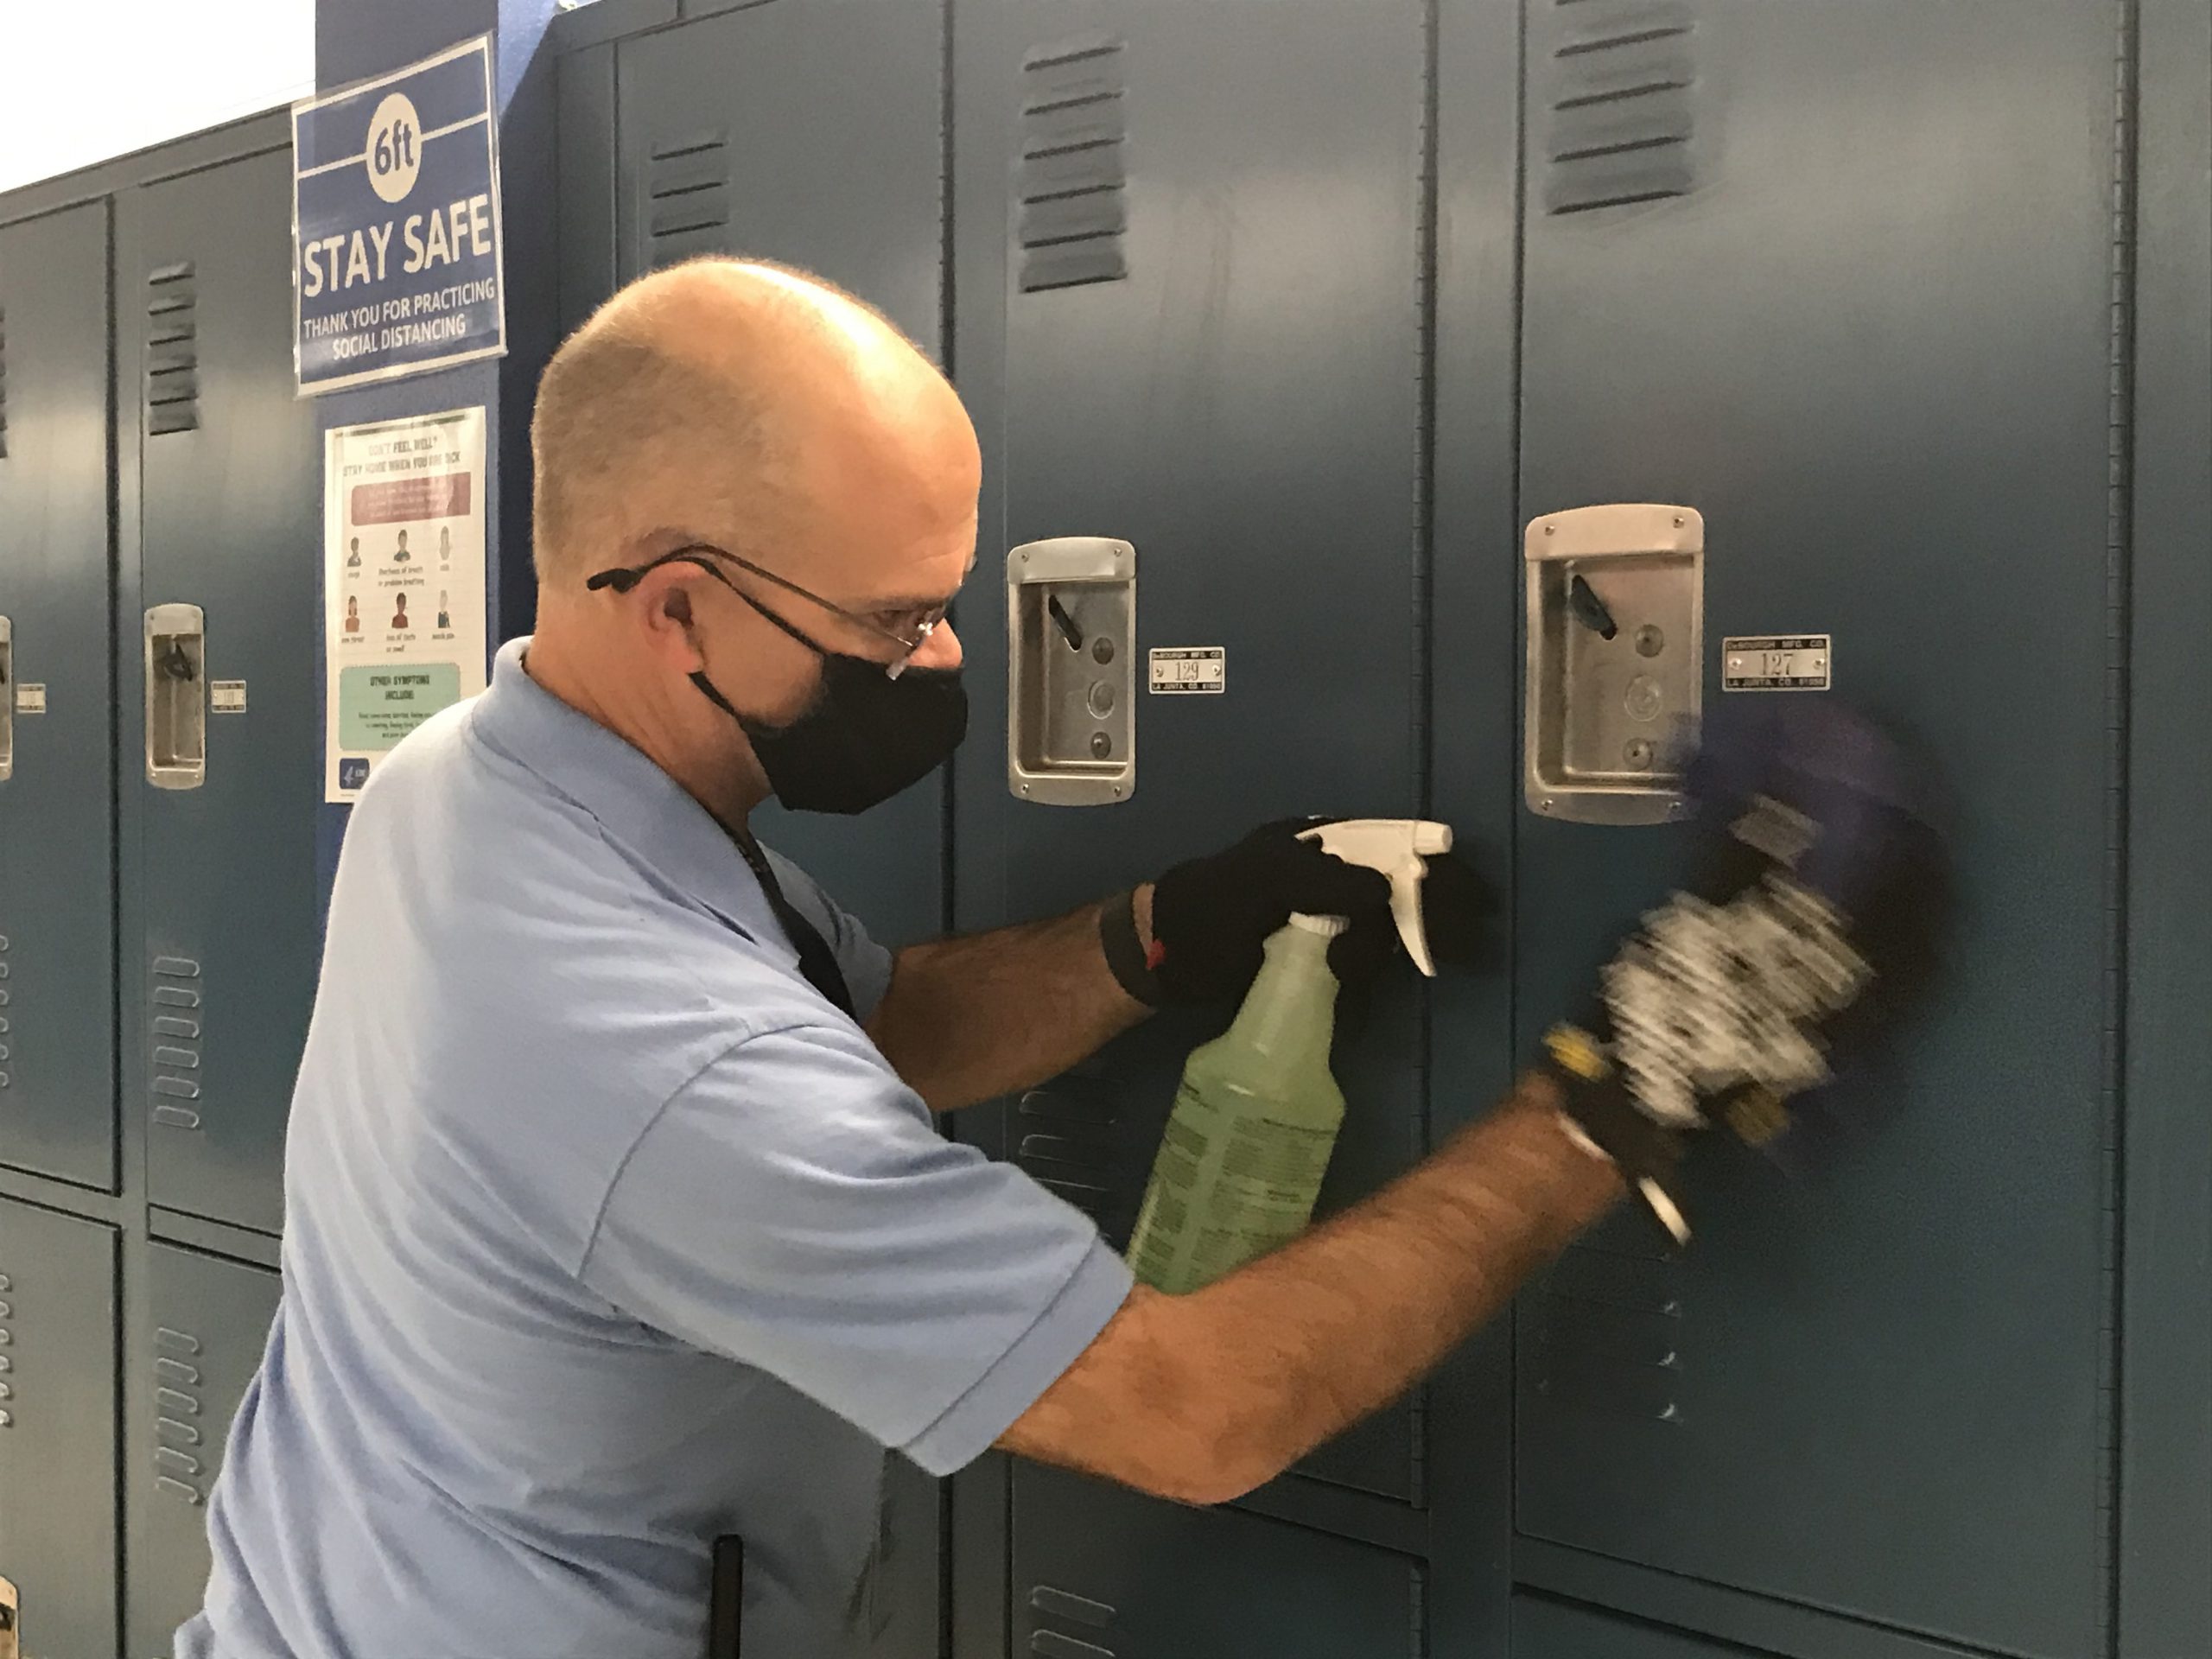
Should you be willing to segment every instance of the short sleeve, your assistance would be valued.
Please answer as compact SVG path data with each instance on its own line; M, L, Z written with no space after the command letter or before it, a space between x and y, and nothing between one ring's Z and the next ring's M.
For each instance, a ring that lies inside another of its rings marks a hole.
M893 953L873 939L861 922L838 905L810 876L772 849L764 849L788 899L817 926L831 949L853 999L856 1018L863 1024L871 1017L887 990L893 971Z
M668 1103L639 1140L612 1185L582 1266L585 1284L628 1315L694 1345L766 1371L932 1472L949 1473L987 1450L1091 1342L1128 1296L1131 1276L1085 1217L1020 1173L939 1136L925 1107L856 1030L823 1026L755 1036L729 1051Z

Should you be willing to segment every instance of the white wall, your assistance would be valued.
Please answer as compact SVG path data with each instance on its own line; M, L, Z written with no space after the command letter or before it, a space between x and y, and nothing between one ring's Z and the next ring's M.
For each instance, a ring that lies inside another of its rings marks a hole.
M314 89L315 0L0 0L0 191L39 180L292 100Z

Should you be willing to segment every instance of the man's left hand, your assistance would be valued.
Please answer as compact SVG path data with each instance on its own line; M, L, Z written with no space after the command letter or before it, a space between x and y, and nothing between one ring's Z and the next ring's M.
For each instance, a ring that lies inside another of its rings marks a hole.
M1149 962L1163 1004L1199 1004L1230 1001L1243 995L1261 968L1264 942L1296 913L1345 916L1351 925L1331 944L1330 968L1356 999L1399 951L1387 879L1376 871L1343 861L1299 836L1332 819L1287 819L1263 826L1222 852L1178 865L1160 878L1152 893ZM1432 953L1440 963L1466 963L1476 956L1484 918L1493 907L1482 880L1456 855L1430 855L1422 899Z

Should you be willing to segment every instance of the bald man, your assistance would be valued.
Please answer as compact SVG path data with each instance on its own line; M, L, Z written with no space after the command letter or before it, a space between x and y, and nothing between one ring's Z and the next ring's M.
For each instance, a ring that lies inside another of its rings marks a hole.
M931 1117L1059 1074L1164 1001L1228 1001L1249 984L1265 939L1294 909L1352 915L1332 963L1357 983L1394 948L1384 885L1274 827L1063 919L887 954L796 868L753 841L748 817L771 795L798 809L862 811L943 763L966 729L959 644L943 618L976 557L979 453L960 401L925 359L873 310L821 283L772 266L710 260L651 276L620 294L564 346L543 376L534 425L538 632L501 651L487 694L426 723L372 778L353 819L333 894L326 961L290 1120L282 1306L210 1507L214 1567L205 1611L179 1634L180 1659L700 1658L719 1541L741 1541L745 1651L760 1659L841 1653L867 1624L886 1453L944 1473L996 1446L1196 1503L1241 1495L1411 1385L1634 1177L1662 1172L1669 1135L1613 1091L1593 1104L1564 1076L1533 1076L1513 1100L1380 1196L1198 1294L1173 1299L1140 1289L1087 1219L1027 1178L939 1136ZM1465 879L1440 865L1438 905Z

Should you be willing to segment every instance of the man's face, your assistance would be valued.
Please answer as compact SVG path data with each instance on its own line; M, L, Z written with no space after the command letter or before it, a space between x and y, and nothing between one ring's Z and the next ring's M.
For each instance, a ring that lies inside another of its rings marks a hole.
M942 604L958 590L976 556L980 461L971 428L948 391L940 407L916 411L918 419L887 431L830 429L801 452L794 472L791 510L774 545L731 549L849 613L849 617L733 567L724 573L753 599L829 652L889 664L905 653L885 632L912 634L919 614ZM743 712L774 724L804 714L819 683L821 658L762 619L744 601L709 582L696 588L696 620L709 677ZM910 660L916 670L951 670L962 664L962 646L950 625L940 625Z

